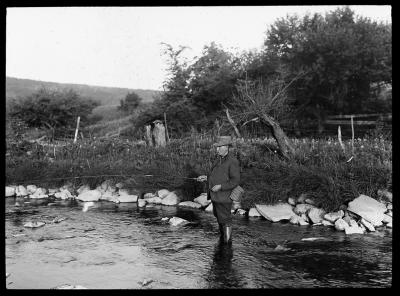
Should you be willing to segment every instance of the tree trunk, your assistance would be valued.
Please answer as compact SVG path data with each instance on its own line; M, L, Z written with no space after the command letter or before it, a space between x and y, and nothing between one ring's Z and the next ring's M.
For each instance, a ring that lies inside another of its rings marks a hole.
M271 117L263 113L260 117L262 118L264 122L268 124L271 127L273 136L274 138L277 142L280 150L283 156L288 159L292 156L293 156L295 151L292 144L290 140L285 133L278 123Z
M230 110L226 109L226 115L228 120L234 129L235 132L237 137L240 138L241 138L241 135L235 123L231 117L230 116L229 111Z

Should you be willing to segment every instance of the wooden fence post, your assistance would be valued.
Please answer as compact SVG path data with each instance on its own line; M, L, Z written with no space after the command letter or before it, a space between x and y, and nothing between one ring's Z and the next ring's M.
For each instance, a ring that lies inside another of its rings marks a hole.
M80 116L78 116L76 129L75 132L74 143L76 143L78 133L80 118Z

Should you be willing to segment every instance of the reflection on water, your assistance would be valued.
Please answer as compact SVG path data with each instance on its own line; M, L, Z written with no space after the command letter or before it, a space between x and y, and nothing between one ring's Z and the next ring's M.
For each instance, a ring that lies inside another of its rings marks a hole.
M241 216L234 216L232 245L220 243L218 226L213 215L200 210L157 205L139 209L135 203L116 204L109 202L98 202L86 212L82 211L84 203L76 201L60 201L34 200L6 198L6 271L12 275L7 279L7 288L51 288L64 284L82 285L88 288L109 289L229 288L301 288L324 287L390 287L392 282L392 234L390 229L362 235L346 235L331 228L310 226L295 226L288 223L273 223L260 219L251 219ZM187 225L174 227L160 219L173 216L181 217L189 221ZM31 221L46 222L45 226L34 229L22 227L26 223ZM302 242L302 238L322 237L325 239ZM143 280L151 279L152 283L142 286ZM67 218L61 222L53 223L60 218ZM20 206L14 206L17 200Z

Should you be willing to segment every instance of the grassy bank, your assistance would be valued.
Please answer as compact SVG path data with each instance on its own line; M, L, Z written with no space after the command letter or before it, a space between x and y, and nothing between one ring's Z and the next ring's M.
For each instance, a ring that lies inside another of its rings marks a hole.
M6 184L33 184L47 188L63 185L67 182L71 182L76 186L87 184L94 188L106 179L112 179L117 182L123 181L130 187L142 192L153 192L158 189L181 190L187 200L191 200L204 191L204 184L185 178L206 174L215 156L212 146L212 139L201 139L197 136L184 139L172 140L166 148L154 148L123 139L87 141L55 147L51 145L45 146L37 144L8 144L6 162ZM318 205L328 210L336 210L341 204L353 199L362 193L377 199L377 189L392 189L392 142L381 138L355 139L353 154L351 141L345 141L345 153L336 140L293 139L296 153L292 161L283 160L275 152L276 148L274 140L249 140L237 142L233 151L241 162L242 174L242 184L247 192L242 203L244 208L250 208L256 203L269 204L305 193L314 198ZM122 176L103 176L105 175L124 175Z

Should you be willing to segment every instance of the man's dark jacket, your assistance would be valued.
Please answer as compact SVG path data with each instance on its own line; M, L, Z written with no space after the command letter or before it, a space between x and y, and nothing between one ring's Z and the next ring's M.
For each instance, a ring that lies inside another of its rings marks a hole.
M229 197L231 193L232 189L239 185L240 181L240 169L239 162L230 152L224 157L218 157L216 161L212 164L211 172L207 176L207 198L212 200L214 202L224 203L228 203L232 202ZM221 185L221 190L217 192L210 191L212 187L219 184Z

